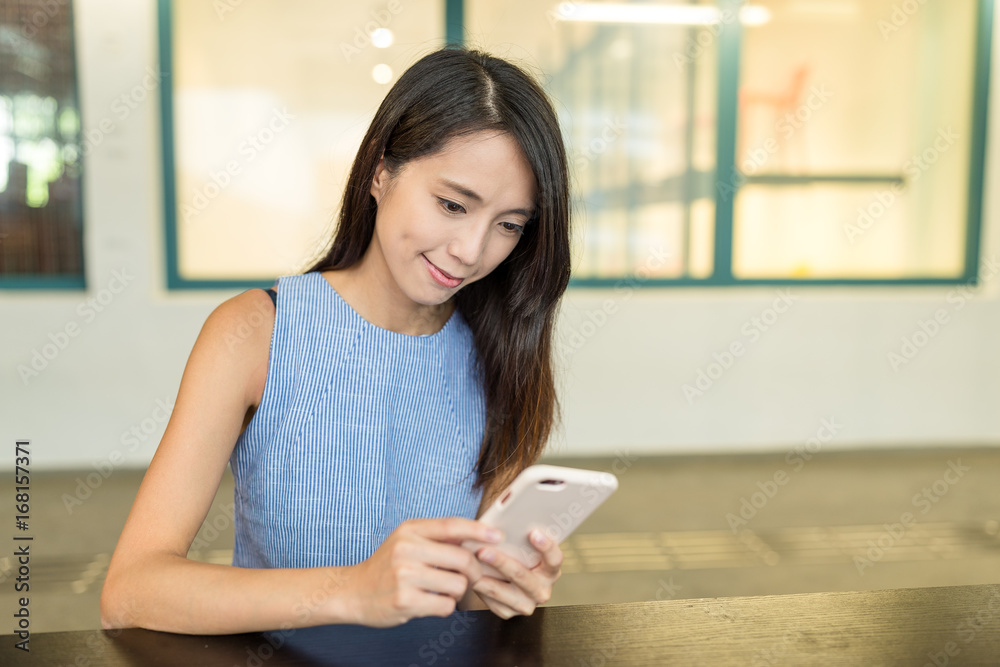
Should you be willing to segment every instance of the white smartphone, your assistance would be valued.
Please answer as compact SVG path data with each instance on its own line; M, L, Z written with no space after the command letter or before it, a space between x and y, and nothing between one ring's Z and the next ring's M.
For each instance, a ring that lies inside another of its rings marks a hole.
M605 500L618 488L617 478L612 473L557 466L538 464L524 469L478 520L498 528L504 533L504 543L488 544L473 540L465 540L461 545L475 552L484 546L494 547L516 559L528 568L536 567L542 556L530 542L529 533L537 528L558 544L564 540ZM482 563L484 574L506 581L506 577L490 565Z

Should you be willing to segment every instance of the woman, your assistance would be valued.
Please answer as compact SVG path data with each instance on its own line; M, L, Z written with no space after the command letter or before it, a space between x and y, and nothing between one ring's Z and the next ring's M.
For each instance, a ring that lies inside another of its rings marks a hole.
M386 627L427 615L446 616L457 609L488 609L505 618L534 612L560 574L562 552L550 541L534 541L543 561L530 570L497 551L482 549L474 555L459 545L465 540L499 541L487 526L475 520L514 476L539 458L557 410L550 360L553 319L569 278L568 192L565 150L555 115L541 88L518 67L483 53L449 48L424 56L401 76L378 109L355 159L343 198L336 235L327 252L302 275L282 276L272 291L250 290L221 304L208 318L190 355L170 421L140 488L110 565L100 604L104 628L134 626L196 634L246 632L344 622ZM232 567L196 562L185 557L214 497L228 461L234 473L236 542ZM509 581L483 575L479 558L497 568ZM253 315L262 325L246 328Z

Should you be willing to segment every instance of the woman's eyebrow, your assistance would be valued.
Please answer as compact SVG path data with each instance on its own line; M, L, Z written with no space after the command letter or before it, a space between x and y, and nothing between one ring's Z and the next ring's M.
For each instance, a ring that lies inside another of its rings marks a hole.
M478 194L469 188L447 178L441 177L438 181L445 186L474 201L479 204L483 204L483 198ZM522 215L530 220L533 215L533 209L515 208L503 212L499 215L505 215L510 213Z

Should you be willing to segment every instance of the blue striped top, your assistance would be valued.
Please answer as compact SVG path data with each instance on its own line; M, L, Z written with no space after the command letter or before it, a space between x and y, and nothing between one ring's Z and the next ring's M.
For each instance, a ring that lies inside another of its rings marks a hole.
M475 519L482 492L471 489L485 424L485 397L475 366L476 354L471 330L457 308L440 331L422 337L385 330L363 319L318 272L278 278L276 312L265 385L257 411L237 441L229 462L235 479L233 566L263 568L351 565L367 559L398 525L407 519L458 516Z

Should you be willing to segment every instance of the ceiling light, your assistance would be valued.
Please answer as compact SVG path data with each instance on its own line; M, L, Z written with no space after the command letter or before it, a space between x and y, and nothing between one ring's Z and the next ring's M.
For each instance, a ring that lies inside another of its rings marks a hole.
M704 6L681 5L586 3L564 2L557 6L555 16L558 20L584 22L649 24L694 25L710 25L722 22L724 14L716 7ZM771 13L766 7L748 5L741 8L739 13L741 21L749 25L758 25L770 21Z
M376 83L383 84L387 84L392 79L393 73L391 67L386 64L377 64L372 71L372 76Z
M392 32L386 28L379 28L371 33L372 44L378 48L388 48L393 42L394 37Z

